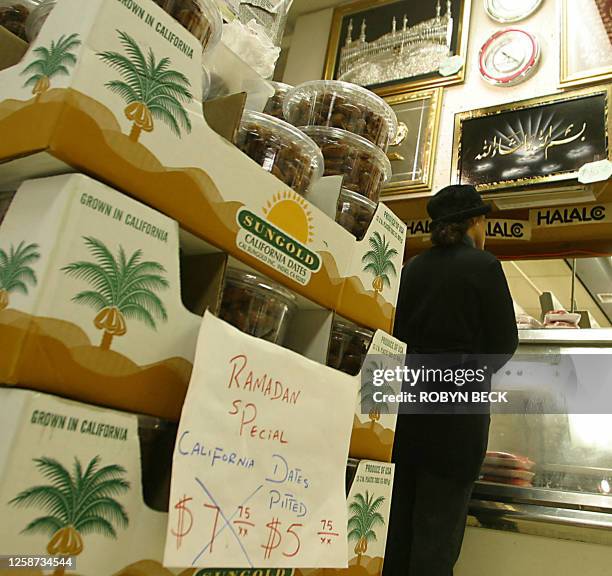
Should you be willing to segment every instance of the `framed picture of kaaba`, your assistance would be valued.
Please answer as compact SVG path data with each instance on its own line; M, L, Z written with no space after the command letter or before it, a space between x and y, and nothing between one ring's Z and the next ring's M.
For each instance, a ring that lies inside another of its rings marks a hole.
M612 85L584 89L511 103L506 105L475 110L456 114L453 153L453 183L475 185L479 191L489 191L576 179L582 166L602 160L612 160L610 145L612 130L609 118L609 106L612 95Z
M415 192L431 191L432 186L443 94L443 87L391 96L385 98L398 117L398 129L395 139L390 143L387 154L392 166L392 176L382 192L383 196L392 196Z
M565 87L588 83L600 82L612 79L612 0L560 0L561 5L560 40L560 86Z
M324 78L348 81L371 89L383 96L405 92L411 90L461 83L464 79L471 0L360 0L335 8L328 46Z

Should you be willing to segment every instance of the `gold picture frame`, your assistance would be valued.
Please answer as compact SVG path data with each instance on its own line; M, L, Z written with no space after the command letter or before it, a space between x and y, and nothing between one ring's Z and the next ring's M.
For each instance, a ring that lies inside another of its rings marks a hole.
M415 80L405 79L394 80L378 85L365 85L381 96L389 96L419 89L431 88L463 83L465 78L465 72L467 63L469 27L471 6L471 0L451 0L447 5L447 0L421 0L418 4L418 10L428 3L432 5L435 12L437 1L444 9L454 3L459 5L456 25L453 17L453 32L451 42L455 47L455 52L449 55L462 57L463 65L455 72L443 77L438 71L415 77ZM323 79L336 79L336 67L340 50L340 44L344 23L347 17L386 7L402 0L358 0L351 3L337 7L334 10L327 50L326 59L323 75ZM409 3L413 9L415 4Z
M572 68L572 59L585 54L592 58L593 50L582 50L572 44L578 37L598 38L602 36L602 29L588 24L589 13L592 17L601 16L597 11L597 7L592 0L560 0L560 87L563 88L606 81L612 79L612 48L605 49L605 40L602 41L602 51L605 64L589 68ZM602 19L603 32L607 33L607 37L612 43L611 30L605 28L612 26L612 8L608 8L611 12L607 23ZM587 26L586 35L578 31L571 29L572 25ZM582 2L590 3L593 5L578 5ZM570 10L575 10L576 14L570 14ZM607 60L605 56L607 52Z
M609 119L609 109L612 98L612 84L570 91L455 114L452 168L453 184L472 184L481 192L532 186L576 179L581 165L605 159L612 160L612 125Z
M387 154L393 167L393 175L390 181L382 190L383 197L393 197L399 199L407 194L431 191L433 186L434 171L444 88L434 88L426 90L389 96L384 99L396 112L399 123L398 138L390 144Z

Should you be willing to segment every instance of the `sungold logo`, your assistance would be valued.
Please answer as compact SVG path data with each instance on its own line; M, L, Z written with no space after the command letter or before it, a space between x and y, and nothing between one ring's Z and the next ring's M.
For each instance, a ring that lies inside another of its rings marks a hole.
M242 228L249 232L256 238L268 244L290 258L297 261L314 273L319 270L321 266L321 261L318 255L309 249L301 243L278 228L268 221L243 208L238 215L238 222Z
M195 576L292 576L293 570L291 569L215 569L211 570L204 569L196 572Z

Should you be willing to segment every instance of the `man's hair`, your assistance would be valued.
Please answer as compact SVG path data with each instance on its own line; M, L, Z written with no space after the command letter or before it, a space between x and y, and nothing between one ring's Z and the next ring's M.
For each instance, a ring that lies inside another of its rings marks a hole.
M439 222L431 224L432 242L434 246L452 246L461 243L468 230L473 222L473 218L459 222Z

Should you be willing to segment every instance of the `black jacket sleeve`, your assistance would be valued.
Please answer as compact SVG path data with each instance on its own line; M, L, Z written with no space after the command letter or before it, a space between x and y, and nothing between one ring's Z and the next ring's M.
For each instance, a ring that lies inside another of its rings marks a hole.
M497 356L492 363L495 372L504 366L512 357L518 346L518 334L512 298L503 269L499 261L495 260L489 263L484 270L484 277L479 279L479 285L482 291L482 316L484 324L484 333L486 345L485 353Z

